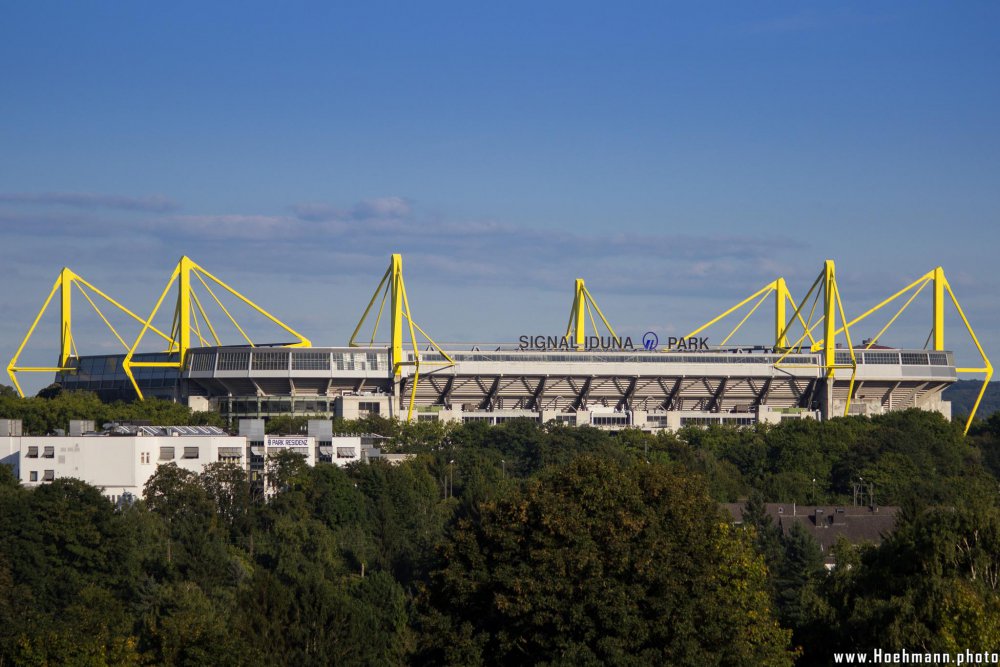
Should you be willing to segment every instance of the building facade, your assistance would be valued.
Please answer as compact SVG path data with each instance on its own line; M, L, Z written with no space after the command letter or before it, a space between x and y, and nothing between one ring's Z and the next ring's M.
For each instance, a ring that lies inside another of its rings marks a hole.
M236 346L191 349L183 369L144 368L137 378L144 393L185 402L196 410L215 410L232 421L289 414L355 419L375 414L391 418L408 418L420 420L499 422L522 418L617 430L628 427L652 431L713 423L739 425L807 418L827 418L844 414L850 393L850 414L869 415L910 408L937 411L951 418L950 404L942 399L942 391L958 378L952 352L879 348L855 350L856 368L853 384L849 350L836 351L838 368L828 378L821 353L803 352L789 355L761 347L688 351L598 350L448 350L450 365L436 352L420 353L421 371L416 382L414 352L405 350L397 375L389 347L288 348ZM75 373L61 373L57 379L65 388L96 391L106 399L128 398L132 388L121 367L121 356L80 357Z

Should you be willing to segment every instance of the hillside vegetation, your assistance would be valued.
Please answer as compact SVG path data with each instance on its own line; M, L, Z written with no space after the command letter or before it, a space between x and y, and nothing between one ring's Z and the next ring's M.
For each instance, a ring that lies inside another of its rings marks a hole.
M691 429L656 435L512 422L501 425L420 423L405 425L376 418L337 427L393 436L393 450L417 455L396 467L380 463L309 467L293 454L269 462L278 491L268 502L253 494L242 469L214 463L201 475L161 466L138 503L115 507L95 488L68 478L28 491L0 467L0 664L330 665L476 664L828 665L833 651L869 648L950 651L1000 646L1000 497L1000 417L979 423L970 437L936 414L910 411L880 417L788 422L773 427ZM899 527L880 547L837 546L838 568L828 575L815 540L801 531L782 537L759 509L764 501L850 504L853 479L873 480L879 503L904 506ZM750 498L745 526L732 526L717 502Z

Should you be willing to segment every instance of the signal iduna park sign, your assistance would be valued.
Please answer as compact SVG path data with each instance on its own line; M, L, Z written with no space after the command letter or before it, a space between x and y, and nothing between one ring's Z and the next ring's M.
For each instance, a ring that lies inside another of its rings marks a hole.
M578 349L602 351L634 351L638 349L654 351L659 347L659 340L655 333L647 332L643 337L641 346L637 348L630 336L621 337L605 336L586 336L579 347L570 336L523 335L519 337L519 351L573 351ZM708 337L696 337L680 338L671 336L667 338L666 350L709 350Z

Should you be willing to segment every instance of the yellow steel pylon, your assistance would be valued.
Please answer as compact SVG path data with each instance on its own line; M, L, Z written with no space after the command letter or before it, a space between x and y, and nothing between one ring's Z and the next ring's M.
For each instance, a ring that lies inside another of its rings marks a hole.
M802 324L804 331L803 335L785 351L774 365L779 367L789 354L799 351L807 338L812 342L811 350L823 352L823 362L821 366L828 383L832 381L837 369L852 369L844 411L844 416L848 415L853 394L857 371L857 361L842 301L837 284L834 260L825 260L824 267L794 312L793 316L778 335L778 339L784 339L795 320ZM836 334L844 333L850 363L838 363L836 357ZM804 322L801 317L803 308L811 297L812 301L808 318ZM822 324L824 335L821 340L816 340L811 332ZM822 314L814 321L817 307L822 297ZM843 326L839 329L835 328L838 317Z
M414 367L413 379L410 385L410 397L407 416L407 421L412 420L416 394L416 390L422 364L444 366L454 365L453 359L425 332L412 319L403 275L401 254L392 254L389 265L349 340L349 346L354 347L360 346L356 339L376 300L381 296L376 319L368 345L373 345L381 319L387 297L390 298L390 337L391 359L394 377L399 378L404 365ZM422 361L418 347L416 332L420 333L446 361L438 362ZM403 321L405 317L413 352L413 361L405 361L403 350Z
M575 282L575 294L566 332L564 338L568 341L572 341L577 350L585 350L585 323L588 315L595 334L599 335L598 329L594 315L595 310L612 338L618 343L622 342L600 309L594 298L586 287L583 279L578 278Z
M216 345L222 344L194 288L193 277L202 286L251 347L254 343L211 288L209 281L221 288L296 338L297 342L287 345L291 347L311 347L311 342L196 263L185 255L180 259L148 318L144 322L144 326L123 360L123 367L139 398L144 398L133 373L133 367L163 367L183 369L193 333L203 345L209 344L202 334L198 316L200 315ZM176 281L178 287L171 336L165 336L169 342L166 352L177 354L177 361L155 362L145 362L131 361L147 330L153 329L152 323L163 302Z
M70 269L64 267L60 272L50 292L13 357L7 367L7 371L19 395L23 397L23 391L17 379L17 372L72 372L76 368L69 365L71 357L78 356L72 326L72 296L74 286L81 293L118 341L128 351L129 346L100 309L90 293L96 295L138 322L145 324L145 320L88 282ZM45 367L29 366L19 366L18 361L53 298L58 291L60 295L60 311L59 356L57 365ZM149 327L158 335L168 340L171 338L155 327Z
M869 341L865 349L871 348L912 303L928 284L932 284L933 295L932 300L931 332L928 341L933 340L933 351L945 351L945 317L946 293L954 306L983 361L983 367L956 367L956 373L985 373L983 384L965 425L964 433L968 432L993 373L993 368L948 281L942 267L938 266L887 298L845 324L845 326L832 332L835 335L848 330L891 303L909 294L908 298L883 327ZM822 345L824 341L818 341L815 345Z

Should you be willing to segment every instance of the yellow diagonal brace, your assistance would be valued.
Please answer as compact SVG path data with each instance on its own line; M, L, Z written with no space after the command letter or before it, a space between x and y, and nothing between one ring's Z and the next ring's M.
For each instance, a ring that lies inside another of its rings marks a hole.
M387 280L389 280L392 270L392 265L386 271L375 290L363 314L349 340L349 346L354 347L358 346L355 340L380 292L385 285ZM381 313L382 306L380 305L379 313ZM382 303L384 306L384 296Z
M132 366L145 366L152 362L131 362L134 354L146 332L151 326L152 321L173 285L178 279L181 269L181 264L179 263L174 269L162 293L156 302L150 315L145 321L143 328L130 348L122 362L123 370L133 386L139 399L144 398L132 371ZM176 364L170 363L165 365L180 367L180 360Z
M721 346L725 346L732 337L753 314L767 299L770 295L770 291L765 293L740 321L720 343Z
M908 307L919 295L927 284L925 280L918 289L916 289L910 297L881 330L873 337L871 339L864 349L870 349L902 314Z
M844 417L848 416L856 378L857 370L857 366L856 357L850 336L849 327L845 326L844 331L845 337L851 360L852 372L849 384L847 398L845 406ZM846 322L846 318L838 286L834 280L833 289L833 295L835 299L842 322Z
M311 342L304 336L291 328L262 308L209 272L202 267L194 265L197 272L203 275L211 280L221 287L225 289L232 295L269 320L300 341L288 347L311 347Z
M253 347L254 343L224 305L208 284L204 281L197 271L195 274L206 290L234 326L240 333L250 346Z
M787 335L793 321L797 319L801 322L801 312L806 303L824 276L820 274L809 289L799 305L795 309L792 318L781 332L778 338L783 339ZM810 325L803 322L803 327L807 332L796 344L800 344L811 331ZM812 320L812 311L809 319ZM814 309L816 301L814 301Z
M196 293L192 291L192 298L209 330L217 346L222 344L205 310L202 305L200 300ZM215 297L214 293L205 285L206 290L214 297ZM198 338L201 338L200 333ZM197 277L201 280L200 276Z
M78 275L74 275L75 282L85 287L113 305L121 311L136 321L141 324L145 321L142 317L133 312L117 301ZM155 326L151 326L149 330L168 341L173 339Z
M962 371L971 372L985 372L984 382L979 393L967 420L964 433L968 433L987 386L991 379L993 374L993 368L991 363L980 343L959 302L942 272L940 279L943 284L943 289L947 291L955 307L983 360L985 365L982 369L962 369Z
M877 311L918 286L922 289L924 284L934 278L934 272L932 271L927 273L882 301L847 323L846 326L850 327L859 323ZM835 330L835 335L840 333L844 328ZM817 341L816 345L822 345L824 341Z
M765 296L776 288L776 281L773 281L714 318L694 330L683 337L685 339L697 336L700 333L737 310L754 299L763 295Z
M7 370L13 384L19 395L23 398L24 394L22 389L17 379L16 374L19 370L28 370L17 367L17 362L20 356L46 310L55 294L59 289L61 285L61 275L55 282L43 304L28 330L25 336L8 365Z
M81 285L76 285L80 292L88 302L112 333L127 351L129 346L118 333L96 304L82 287Z

